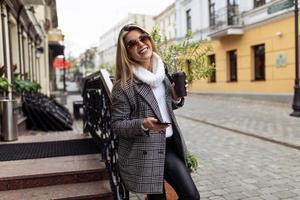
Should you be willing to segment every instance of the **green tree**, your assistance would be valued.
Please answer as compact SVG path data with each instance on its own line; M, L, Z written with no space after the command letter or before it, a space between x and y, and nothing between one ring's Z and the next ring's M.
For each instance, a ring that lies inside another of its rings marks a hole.
M170 73L173 73L178 71L184 71L186 74L188 82L190 83L194 80L204 78L208 78L214 72L215 68L213 65L208 65L207 59L207 55L212 52L213 49L209 42L204 40L196 41L191 41L192 37L191 31L190 30L182 41L178 42L172 41L168 41L165 36L162 36L158 28L154 27L151 33L152 38L153 38L157 48L159 54L167 66Z
M95 64L95 60L97 53L97 47L92 47L88 49L82 54L81 55L79 59L80 66L82 66L86 68L86 70L89 70L94 71L95 67L96 67Z

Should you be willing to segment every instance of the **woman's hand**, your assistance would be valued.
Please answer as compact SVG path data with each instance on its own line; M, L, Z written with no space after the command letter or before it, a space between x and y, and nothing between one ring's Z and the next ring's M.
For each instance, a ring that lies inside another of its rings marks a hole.
M180 97L178 97L175 90L175 84L174 81L171 85L171 90L172 98L174 101L178 101L182 98ZM186 79L185 84L186 82L185 87L187 92L188 92L188 88L187 90L188 86L187 81Z
M159 122L156 118L152 117L147 117L146 119L145 117L142 123L143 128L155 131L162 131L166 129L169 125L165 124L163 124L159 123Z
M177 96L175 89L175 83L172 83L171 85L171 89L172 99L175 101L179 101L180 99L181 98Z

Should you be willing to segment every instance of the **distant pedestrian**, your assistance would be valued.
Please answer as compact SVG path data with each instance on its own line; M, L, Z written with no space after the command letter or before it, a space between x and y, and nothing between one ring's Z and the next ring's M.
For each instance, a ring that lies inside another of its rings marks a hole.
M164 179L168 181L176 191L180 200L196 200L200 199L199 193L194 183L186 166L186 146L174 114L173 110L183 105L183 98L179 98L175 93L174 86L166 76L164 64L160 57L156 52L156 48L150 35L142 28L134 24L128 24L122 28L119 34L117 47L116 66L116 78L112 93L112 130L118 135L119 141L118 153L119 155L118 162L120 174L125 186L129 191L148 194L148 200L165 199L164 188Z

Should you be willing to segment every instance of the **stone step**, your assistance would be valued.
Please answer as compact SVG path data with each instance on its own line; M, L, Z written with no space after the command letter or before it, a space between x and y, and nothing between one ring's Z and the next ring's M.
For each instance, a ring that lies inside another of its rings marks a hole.
M71 184L57 185L41 187L32 188L16 190L0 191L0 200L50 200L48 199L55 200L94 200L98 199L101 200L113 200L112 192L110 187L109 180L103 180L101 181L97 181L82 183Z
M92 154L90 155L69 156L59 157L55 157L38 159L26 160L10 161L0 162L0 191L21 189L28 188L43 186L56 185L64 184L85 182L103 180L108 179L108 175L105 167L105 163L101 161L101 154Z

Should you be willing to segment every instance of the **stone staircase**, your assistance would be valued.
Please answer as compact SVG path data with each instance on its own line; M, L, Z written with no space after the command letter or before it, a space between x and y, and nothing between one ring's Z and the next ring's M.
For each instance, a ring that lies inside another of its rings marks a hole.
M113 200L113 197L109 181L109 176L105 168L105 164L101 159L101 154L90 154L88 155L67 156L59 157L53 157L37 159L20 160L10 161L0 161L0 200L46 200L50 199L87 200L94 200L98 199L105 200ZM24 138L23 140L27 142L32 141L26 137L22 137L18 142ZM45 138L37 135L35 138ZM60 138L61 139L65 139L65 136Z

